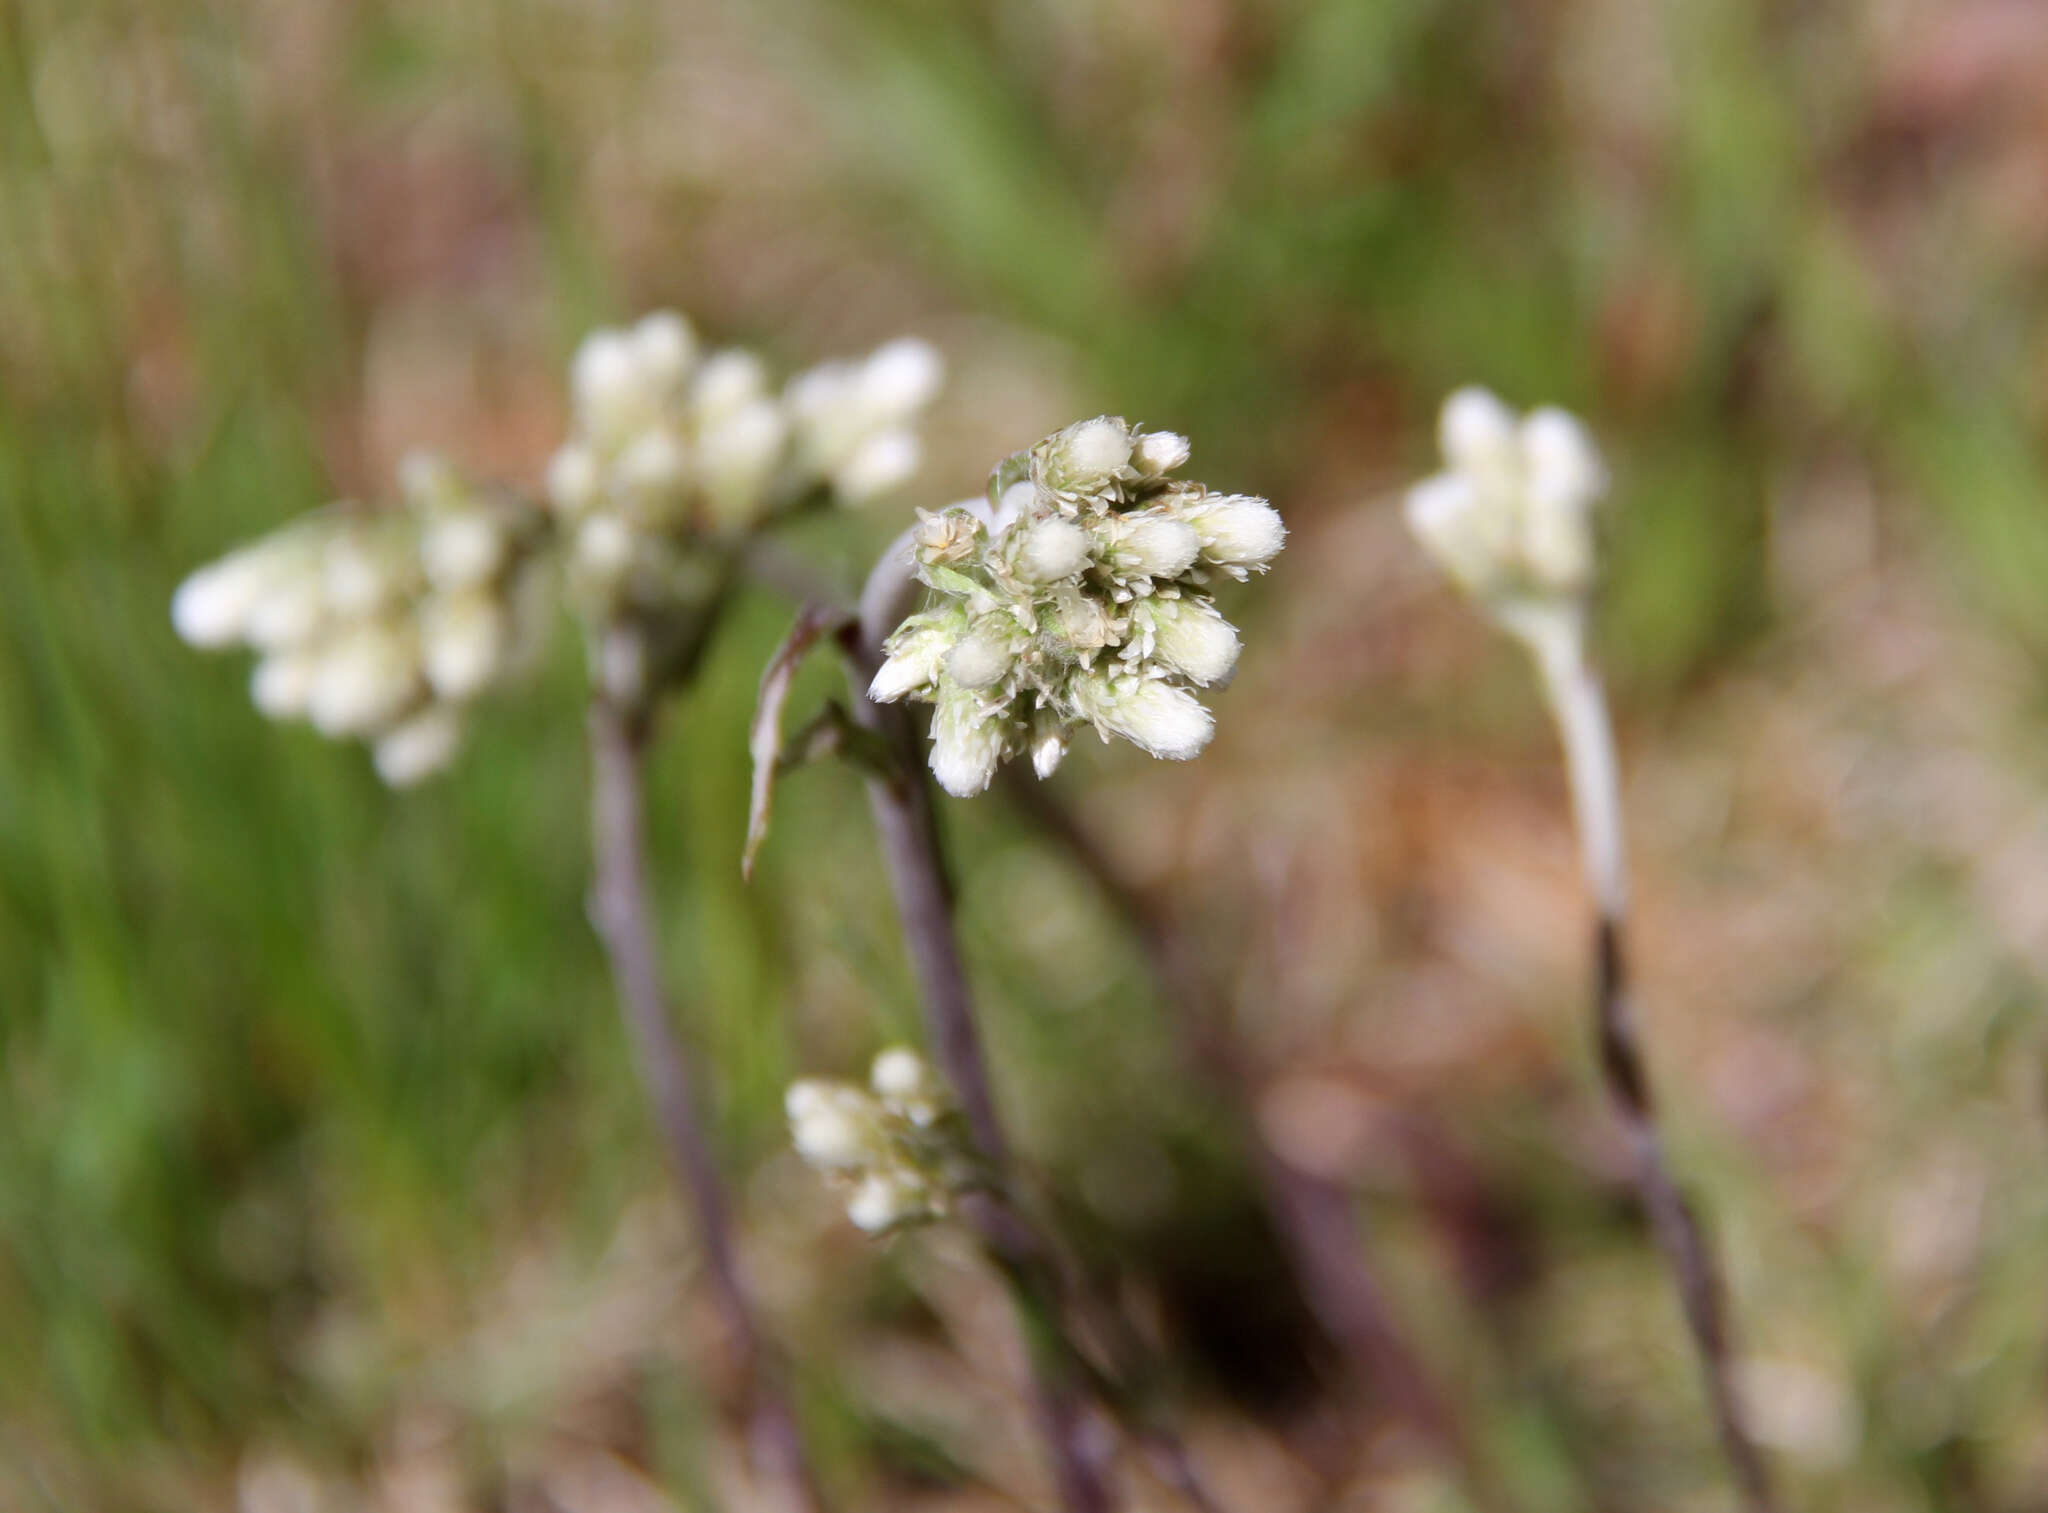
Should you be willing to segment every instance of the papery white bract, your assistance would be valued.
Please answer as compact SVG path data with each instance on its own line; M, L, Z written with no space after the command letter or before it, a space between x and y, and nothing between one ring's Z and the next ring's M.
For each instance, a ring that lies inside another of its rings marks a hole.
M274 719L304 718L331 738L361 738L373 745L377 769L392 786L408 786L448 765L461 744L461 708L505 680L548 612L539 569L544 519L533 507L478 492L442 460L419 453L401 463L399 508L372 511L341 505L314 513L190 575L173 599L172 620L187 639L211 647L243 642L262 653L249 684L257 710Z
M1170 475L1190 454L1185 437L1139 430L1106 415L1071 426L999 466L984 500L921 515L912 544L917 574L931 591L929 604L896 629L869 692L878 701L913 697L934 703L931 767L942 788L960 797L982 792L1003 760L1029 752L1041 778L1058 768L1079 725L1172 761L1190 759L1207 745L1214 721L1191 689L1227 680L1238 658L1239 636L1213 605L1212 583L1264 569L1284 543L1285 529L1270 503L1247 496L1218 494Z
M810 1077L791 1085L784 1100L794 1148L808 1163L846 1188L848 1219L871 1235L941 1215L949 1207L953 1194L972 1179L974 1165L944 1089L923 1058L905 1047L892 1047L876 1056L867 1087Z
M1438 428L1447 469L1412 487L1405 506L1412 531L1441 567L1497 618L1525 619L1531 605L1575 603L1591 588L1597 567L1593 514L1608 485L1605 467L1586 429L1567 412L1547 406L1519 419L1496 397L1484 389L1465 388L1446 399Z

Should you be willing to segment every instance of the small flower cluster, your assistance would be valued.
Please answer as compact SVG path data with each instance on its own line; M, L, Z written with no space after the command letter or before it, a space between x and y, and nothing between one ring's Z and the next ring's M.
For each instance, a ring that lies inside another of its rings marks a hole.
M901 486L921 463L921 445L911 424L937 391L943 370L935 350L915 338L892 341L861 361L825 364L795 377L776 395L760 357L739 348L702 354L689 323L673 312L649 315L628 330L596 330L581 343L571 367L572 435L551 460L546 493L571 542L571 577L583 606L597 622L701 599L711 584L692 546L733 538L822 487L844 502L863 502Z
M921 515L913 549L917 576L931 591L931 602L892 634L869 696L883 702L912 697L934 704L932 770L945 790L964 797L983 791L1001 762L1029 750L1041 778L1057 768L1078 725L1126 739L1154 756L1183 761L1201 752L1212 734L1213 718L1191 689L1225 681L1238 658L1238 633L1213 605L1212 584L1264 570L1286 537L1279 515L1263 498L1218 494L1172 475L1190 456L1187 439L1169 432L1144 432L1113 416L1076 423L1005 462L990 479L988 498Z
M174 626L186 641L206 649L245 643L260 653L250 686L255 706L272 719L304 718L330 738L358 737L372 743L378 772L394 787L410 786L449 764L460 745L464 710L517 666L546 612L540 563L547 521L532 508L473 489L437 458L416 454L401 467L401 509L369 512L340 504L308 515L196 571L179 587L172 604Z
M954 1193L974 1180L975 1169L949 1099L926 1063L914 1052L898 1046L881 1052L872 1064L869 1088L824 1079L804 1079L790 1086L785 1101L794 1147L809 1164L848 1186L848 1217L863 1232L880 1233L944 1214Z
M1448 468L1410 489L1406 512L1412 531L1443 569L1477 602L1512 629L1532 611L1577 606L1591 590L1597 569L1593 509L1607 489L1607 472L1590 437L1578 420L1556 407L1539 408L1521 419L1488 390L1467 387L1452 394L1443 406L1439 437Z

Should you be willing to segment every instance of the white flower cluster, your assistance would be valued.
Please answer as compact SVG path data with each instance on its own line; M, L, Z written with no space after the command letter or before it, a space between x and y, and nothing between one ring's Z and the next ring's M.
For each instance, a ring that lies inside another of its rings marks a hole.
M377 770L392 787L410 786L446 766L460 747L464 709L517 666L545 614L544 576L537 570L547 522L532 508L470 488L440 459L414 455L401 468L402 509L371 512L338 505L302 518L192 573L172 599L172 622L185 641L208 649L245 643L260 654L250 687L256 708L273 719L305 718L330 738L357 737L372 742Z
M953 1193L972 1180L974 1170L949 1099L924 1060L908 1048L896 1047L882 1051L872 1064L869 1088L823 1079L803 1079L790 1086L785 1101L794 1147L809 1164L848 1186L848 1218L864 1232L879 1233L944 1214Z
M822 487L847 503L861 503L901 486L921 463L921 445L911 425L939 388L943 367L935 350L915 338L892 341L861 361L825 364L795 377L776 395L760 357L739 348L702 353L692 328L679 314L649 314L628 330L600 329L582 341L571 368L572 435L551 460L546 491L571 543L571 577L586 608L602 621L622 608L655 609L701 597L709 583L690 549L696 543L733 537Z
M1073 424L997 468L987 498L921 516L913 548L917 577L932 590L929 605L897 628L869 692L879 702L911 697L934 703L932 770L946 791L966 797L986 788L1000 762L1029 750L1041 778L1057 768L1076 726L1090 725L1105 739L1123 737L1156 757L1183 760L1199 754L1212 734L1213 718L1191 689L1219 683L1230 675L1240 649L1236 630L1214 607L1214 581L1264 569L1283 544L1286 529L1270 503L1250 496L1213 494L1201 484L1171 477L1190 455L1186 438L1167 432L1144 432L1113 416Z
M1539 408L1520 419L1490 391L1467 387L1450 395L1442 410L1439 441L1448 467L1409 490L1406 516L1415 535L1449 575L1494 616L1512 621L1528 610L1576 603L1592 588L1596 567L1593 509L1607 489L1607 474L1597 450L1582 424L1560 408Z

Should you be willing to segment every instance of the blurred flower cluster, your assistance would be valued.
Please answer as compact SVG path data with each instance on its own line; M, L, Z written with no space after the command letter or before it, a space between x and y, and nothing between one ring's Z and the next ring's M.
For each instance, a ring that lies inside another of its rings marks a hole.
M908 1048L896 1047L882 1051L873 1062L868 1087L822 1079L803 1079L791 1085L785 1100L795 1150L812 1166L848 1186L848 1219L865 1232L879 1233L946 1213L952 1195L975 1181L977 1169L948 1096L926 1062Z
M401 467L399 509L365 510L345 503L312 513L194 572L180 587L171 606L175 628L190 644L211 649L244 643L260 654L250 685L254 704L273 720L304 718L326 736L370 741L379 773L393 786L409 786L448 765L461 743L464 710L522 663L548 613L542 554L548 535L546 518L518 500L475 489L439 458L416 453Z
M704 353L684 318L662 311L626 330L596 330L581 343L571 369L573 434L554 456L548 474L548 501L566 529L572 587L580 609L597 626L660 616L701 603L717 589L717 548L822 493L847 503L863 503L907 482L922 460L913 421L938 390L943 368L935 350L915 338L892 341L863 360L822 364L797 376L775 393L761 358L740 348Z
M1212 584L1266 568L1286 536L1279 514L1264 499L1218 493L1171 476L1190 456L1187 439L1169 432L1144 432L1115 417L1100 417L1071 426L1001 464L991 478L987 499L921 515L912 548L916 575L931 591L931 602L894 632L869 694L881 702L913 697L934 703L932 770L947 791L965 797L986 788L1000 762L1029 750L1041 778L1055 770L1077 725L1128 740L1155 756L1179 760L1195 756L1211 738L1212 716L1191 690L1226 680L1239 654L1238 634L1212 603Z
M703 354L687 321L664 311L623 330L597 330L580 345L571 368L573 435L552 457L542 506L473 488L440 459L415 455L400 470L401 509L377 512L340 504L299 519L193 574L176 592L172 616L181 636L202 648L246 644L260 653L252 697L271 718L306 718L326 735L370 740L380 773L394 786L408 786L447 765L460 745L463 708L504 678L537 639L554 559L563 558L570 592L592 629L594 676L611 698L644 702L718 597L741 541L785 513L814 502L862 503L903 484L922 461L913 423L941 384L942 360L926 342L900 338L859 360L820 364L772 394L761 359L737 348Z
M1438 433L1447 468L1409 490L1406 513L1414 534L1445 571L1480 605L1513 630L1532 612L1576 606L1592 588L1597 567L1593 511L1608 486L1606 470L1581 422L1561 409L1544 406L1520 418L1488 390L1472 387L1453 392L1443 407Z

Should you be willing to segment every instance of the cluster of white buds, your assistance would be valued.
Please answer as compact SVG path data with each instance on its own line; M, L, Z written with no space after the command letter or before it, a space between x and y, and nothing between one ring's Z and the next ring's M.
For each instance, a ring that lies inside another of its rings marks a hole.
M1057 768L1078 725L1128 740L1154 756L1184 761L1202 751L1212 734L1212 716L1192 690L1227 680L1239 653L1238 633L1213 605L1214 582L1266 569L1287 534L1278 514L1263 498L1218 494L1172 475L1190 456L1187 439L1169 432L1144 432L1113 416L1072 425L996 468L986 497L935 514L922 512L912 548L917 577L932 591L929 603L893 633L869 696L884 702L911 696L934 704L932 770L946 791L965 797L984 790L1001 762L1029 750L1041 778Z
M859 362L829 363L793 378L778 395L759 356L739 348L702 353L692 328L679 314L649 314L628 330L600 329L582 341L571 369L573 433L551 460L546 494L565 527L572 581L586 610L600 623L624 611L656 611L702 599L714 582L694 547L736 537L781 510L826 489L843 502L861 503L903 485L921 463L921 446L911 425L939 388L942 362L931 346L911 338L891 342Z
M329 737L371 741L378 771L392 787L410 786L449 764L460 745L465 707L501 682L523 660L546 613L541 553L547 533L545 517L528 505L473 489L438 458L415 454L401 467L401 509L369 512L340 504L308 515L194 572L178 589L171 608L175 628L189 643L210 649L243 643L260 653L250 687L256 708L273 719L304 718Z
M1499 622L1520 632L1531 614L1579 607L1592 587L1597 569L1593 510L1607 488L1607 470L1581 422L1559 408L1544 407L1519 418L1490 391L1467 387L1450 395L1443 408L1439 428L1446 469L1410 489L1406 514L1413 532L1446 572Z
M905 1047L883 1050L872 1064L869 1087L822 1079L803 1079L789 1087L785 1102L794 1148L808 1163L847 1187L848 1219L865 1232L880 1233L944 1214L953 1194L974 1181L977 1171L951 1102L924 1059Z

